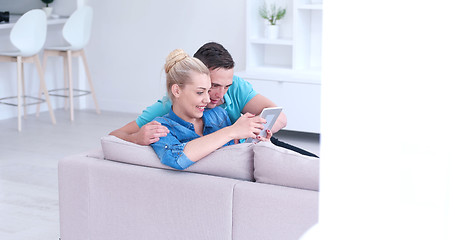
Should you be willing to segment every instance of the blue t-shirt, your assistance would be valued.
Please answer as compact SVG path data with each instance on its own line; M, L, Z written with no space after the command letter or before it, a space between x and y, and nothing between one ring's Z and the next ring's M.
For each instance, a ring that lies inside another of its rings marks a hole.
M183 170L195 163L185 155L183 151L186 144L195 139L201 137L195 132L193 124L185 121L178 116L170 109L170 112L162 117L160 117L154 119L168 128L170 132L165 137L161 137L160 140L152 144L151 145L163 164L176 169ZM203 131L203 135L206 135L215 132L220 129L231 125L231 122L225 110L219 107L216 107L212 109L206 109L203 114L202 119L204 123ZM233 139L223 146L235 144L234 143Z
M239 77L234 75L232 84L229 88L227 92L224 96L224 103L219 106L226 110L229 117L232 123L236 121L241 115L242 111L245 106L253 97L257 95L257 92L255 91L250 83ZM136 120L136 122L140 128L147 123L153 121L157 117L163 116L169 112L172 104L170 99L166 96L154 104L146 108L142 113Z

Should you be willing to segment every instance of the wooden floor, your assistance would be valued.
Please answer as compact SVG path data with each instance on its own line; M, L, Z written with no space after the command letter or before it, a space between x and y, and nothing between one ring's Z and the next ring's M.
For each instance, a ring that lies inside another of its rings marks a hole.
M57 167L58 160L66 156L83 152L100 147L99 139L115 129L120 127L136 118L137 114L112 112L104 112L100 115L90 110L75 111L75 121L71 123L69 117L69 112L64 110L55 111L57 122L56 126L51 124L49 114L43 112L38 119L33 115L29 115L23 122L22 132L17 132L17 118L0 120L0 239L15 240L57 240L59 236L58 194ZM319 155L319 135L282 131L274 135L281 140L300 147Z

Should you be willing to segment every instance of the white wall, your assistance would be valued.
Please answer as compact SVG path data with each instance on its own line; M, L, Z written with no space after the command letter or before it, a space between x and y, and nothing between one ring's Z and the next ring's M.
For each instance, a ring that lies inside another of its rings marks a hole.
M346 1L325 1L324 5L321 147L320 223L301 239L448 239L455 239L455 139L455 96L454 92L455 72L455 41L453 4L443 0L427 1L388 0L380 1Z
M65 0L65 4L55 2L55 7L59 14L66 15L78 4L86 4L94 7L94 20L91 40L86 48L86 52L99 103L102 110L107 110L140 113L143 109L162 97L165 92L164 83L164 74L161 70L167 54L176 48L181 48L191 55L203 44L209 41L215 41L224 45L231 53L236 63L236 69L243 70L245 65L245 4L243 0L225 1L199 0L189 1L185 0L163 1L143 0L119 1L99 0ZM11 64L1 64L0 69L2 84L0 91L0 96L12 96L16 94L15 67ZM54 88L61 79L53 75L63 73L59 70L62 66L61 60L51 60L47 74L48 88ZM30 71L32 78L26 81L27 93L35 95L38 91L36 73ZM16 117L16 108L0 104L0 119ZM79 98L81 107L94 108L91 96ZM62 101L52 98L56 108L62 107ZM82 88L89 87L83 81L78 84ZM46 111L47 107L42 105L42 111ZM33 113L35 108L31 107L29 113ZM78 73L76 69L75 74L76 78ZM81 69L79 73L85 74Z
M215 41L221 43L231 52L238 68L244 68L245 37L244 8L244 0L226 1L200 0L189 1L185 0L164 1L136 0L119 2L106 0L90 0L86 2L94 8L94 22L91 40L86 50L87 55L94 81L100 106L104 110L131 112L139 114L143 109L162 97L165 92L164 72L161 71L166 57L174 48L181 48L191 55L203 44L209 41ZM92 102L88 100L89 108Z

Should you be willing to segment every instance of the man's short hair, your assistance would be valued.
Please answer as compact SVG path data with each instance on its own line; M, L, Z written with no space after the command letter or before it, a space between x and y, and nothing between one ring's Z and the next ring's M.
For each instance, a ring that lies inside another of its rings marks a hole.
M235 64L230 54L221 44L214 42L209 42L200 47L194 55L194 57L200 60L206 65L208 69L214 69L221 68L230 69L234 68Z

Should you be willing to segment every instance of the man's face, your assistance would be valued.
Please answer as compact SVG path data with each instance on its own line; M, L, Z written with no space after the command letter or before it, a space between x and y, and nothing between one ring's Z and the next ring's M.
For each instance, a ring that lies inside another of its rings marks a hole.
M208 103L207 108L213 108L222 104L221 100L226 93L229 87L232 85L233 79L234 70L232 69L219 68L211 70L210 69L211 87L211 88L209 92L210 98L210 103Z

